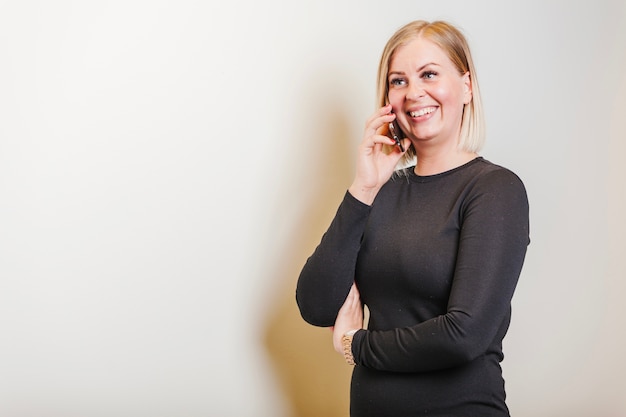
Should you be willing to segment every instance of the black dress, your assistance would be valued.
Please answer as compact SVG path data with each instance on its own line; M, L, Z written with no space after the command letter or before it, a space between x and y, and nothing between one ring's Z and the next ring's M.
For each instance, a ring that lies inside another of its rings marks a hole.
M332 326L351 285L355 281L369 312L368 330L359 330L354 336L352 348L356 364L351 383L351 417L401 417L418 416L501 417L509 415L500 363L503 359L502 342L510 322L512 297L520 274L529 241L528 202L524 185L514 173L479 157L455 169L433 176L417 176L410 167L404 175L395 176L380 190L372 206L367 206L346 193L334 219L318 246L303 268L297 284L296 297L303 319L316 326Z

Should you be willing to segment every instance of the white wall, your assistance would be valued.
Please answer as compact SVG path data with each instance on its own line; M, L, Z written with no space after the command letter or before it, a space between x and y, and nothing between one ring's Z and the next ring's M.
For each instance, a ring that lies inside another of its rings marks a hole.
M514 320L505 344L504 368L511 410L516 417L626 416L623 380L626 370L624 240L626 125L626 7L622 1L524 1L511 5L498 1L249 1L213 3L196 1L0 1L0 413L3 417L346 416L349 370L332 350L328 330L309 327L297 316L293 294L298 271L327 226L352 176L354 152L365 120L373 108L376 64L384 43L396 28L414 18L445 18L463 27L473 48L487 112L489 135L484 157L515 170L527 184L531 206L532 243L514 302Z

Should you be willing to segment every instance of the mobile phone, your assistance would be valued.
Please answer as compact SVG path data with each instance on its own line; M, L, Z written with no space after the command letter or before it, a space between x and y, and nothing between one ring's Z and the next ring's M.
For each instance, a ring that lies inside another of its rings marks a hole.
M389 130L396 144L400 149L404 153L404 149L401 141L402 137L402 132L398 126L397 125L396 121L392 121L394 122L389 123Z

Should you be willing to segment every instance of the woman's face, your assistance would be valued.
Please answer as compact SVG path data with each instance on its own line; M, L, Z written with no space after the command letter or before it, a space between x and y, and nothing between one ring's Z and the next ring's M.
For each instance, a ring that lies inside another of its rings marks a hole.
M471 101L471 89L469 73L460 74L445 52L437 45L423 38L417 38L398 48L390 62L388 78L389 93L388 98L402 130L418 150L421 146L458 143L460 128L464 105Z

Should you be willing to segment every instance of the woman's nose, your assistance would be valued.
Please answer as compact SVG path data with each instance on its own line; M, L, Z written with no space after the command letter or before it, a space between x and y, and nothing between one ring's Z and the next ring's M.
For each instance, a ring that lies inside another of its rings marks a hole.
M421 85L417 84L412 84L409 88L407 92L406 98L410 100L417 100L425 96L426 94L425 90L424 89Z

